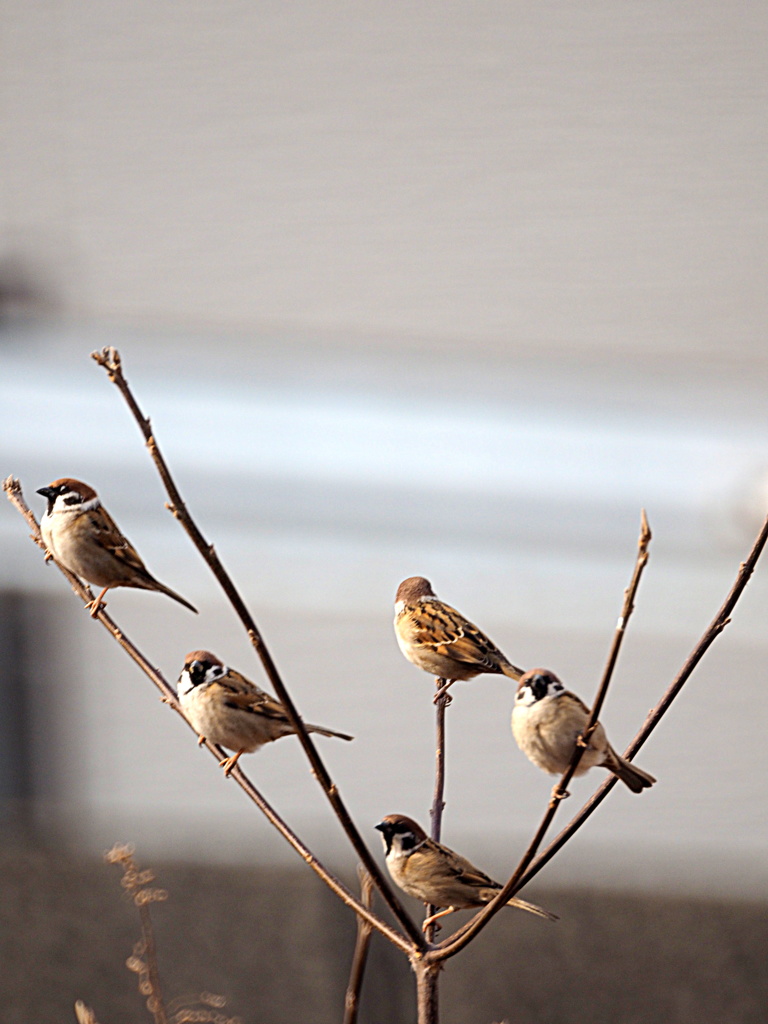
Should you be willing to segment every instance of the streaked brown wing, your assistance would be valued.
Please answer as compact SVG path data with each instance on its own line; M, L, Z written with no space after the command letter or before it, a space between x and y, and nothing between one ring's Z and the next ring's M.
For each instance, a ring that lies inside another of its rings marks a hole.
M470 626L465 631L464 635L456 640L449 648L450 654L455 659L469 664L482 666L487 672L499 672L499 662L506 660L499 650L481 631L474 626Z
M97 540L114 556L142 576L151 577L139 555L117 526L103 505L87 513L90 524Z
M285 710L281 704L241 674L230 669L227 676L211 684L215 691L228 705L245 711L257 713L271 719L287 721Z
M569 695L582 711L588 716L590 712L590 708L575 694L570 691L567 691L567 695Z
M465 858L454 852L446 849L446 853L451 854L446 859L446 864L459 881L474 888L499 887L498 883L493 880Z
M484 633L450 606L441 603L430 607L432 602L424 602L421 607L423 618L423 628L419 629L416 640L420 643L456 660L467 664L481 666L490 672L499 671L498 664L500 660L505 660L502 654Z

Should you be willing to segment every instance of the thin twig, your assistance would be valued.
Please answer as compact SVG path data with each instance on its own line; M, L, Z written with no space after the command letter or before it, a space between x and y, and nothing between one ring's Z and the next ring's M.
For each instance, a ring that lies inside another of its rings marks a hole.
M441 838L442 814L445 807L444 795L445 773L445 711L452 698L448 693L443 693L436 700L436 751L435 782L432 807L430 811L431 827L431 837L439 842ZM445 685L446 680L441 678L436 678L436 690L438 694Z
M344 903L361 916L403 952L409 955L413 952L413 945L369 909L359 902L340 880L333 876L282 819L256 788L238 764L230 775L271 823L314 871ZM196 732L184 715L174 691L162 674L131 641L103 609L95 616L112 636L160 691L162 698L187 724L197 737ZM46 551L36 519L24 500L20 482L9 476L3 483L3 489L11 502L24 517L32 531L31 538L42 550ZM86 599L92 599L91 590L55 560L51 559L67 579L76 595ZM222 748L206 740L205 745L219 763L226 755Z
M370 924L358 915L357 920L357 936L345 999L345 1006L343 1024L356 1024L359 1010L360 994L369 951L372 930ZM361 903L369 909L372 905L373 887L373 882L370 875L364 867L360 864L358 871L361 889Z
M768 520L767 516L746 560L742 562L735 581L724 603L657 704L649 713L643 725L622 755L628 759L634 758L661 720L713 642L731 621L730 617L748 582L768 539ZM617 779L611 774L574 817L536 859L521 880L521 887L533 878L583 824L605 798Z
M439 677L435 679L436 691L436 735L435 780L433 802L430 810L431 836L435 841L440 842L442 827L442 816L445 805L444 795L445 777L445 756L446 744L445 717L446 709L452 698L447 692L443 692L449 680ZM438 922L434 922L427 928L427 941L432 943L440 926ZM439 908L426 903L426 918L432 917Z
M750 578L768 539L768 518L767 516L746 560L741 563L736 579L724 603L696 645L681 669L658 703L649 713L642 727L623 754L629 760L636 755L658 724L713 642L730 622L730 617ZM611 774L598 788L573 818L519 878L515 879L517 870L504 888L505 898L511 897L536 876L539 872L572 837L597 808L618 780ZM429 959L442 960L459 952L487 922L486 911L501 899L497 897L464 927L427 955Z
M644 509L642 509L640 535L638 541L638 551L631 581L624 593L624 601L601 682L584 731L576 745L569 766L553 792L553 802L558 804L567 792L567 787L576 771L583 755L588 745L589 739L598 725L598 720L616 664L629 619L634 609L634 602L642 575L649 556L649 547L652 536ZM533 858L534 850L526 864Z
M426 948L424 937L412 921L384 876L355 825L290 696L257 626L246 605L216 553L214 546L207 541L190 515L155 439L149 419L143 415L123 373L119 352L111 347L92 353L92 358L105 369L111 382L116 385L129 407L145 439L146 445L163 482L169 498L168 508L184 528L223 589L245 629L252 645L262 663L265 672L284 708L310 763L312 771L325 793L351 843L389 907L413 943L420 949Z

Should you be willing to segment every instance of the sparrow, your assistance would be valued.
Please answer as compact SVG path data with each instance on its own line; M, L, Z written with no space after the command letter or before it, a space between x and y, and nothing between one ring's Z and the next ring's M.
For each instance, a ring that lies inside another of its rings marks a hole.
M283 705L237 671L224 665L218 657L206 650L196 650L187 654L178 682L178 697L183 713L198 733L200 745L206 740L235 751L234 755L219 762L228 777L243 753L251 753L267 743L295 733ZM307 723L306 731L350 741L352 736Z
M70 572L103 589L97 598L86 606L91 608L91 616L95 618L107 590L120 586L162 592L197 614L197 609L177 593L158 581L149 573L140 557L103 506L96 492L88 485L73 478L61 478L36 491L47 499L47 507L39 525L48 553Z
M433 906L446 908L425 919L422 926L424 931L439 918L463 909L479 907L491 901L503 887L462 856L427 836L423 829L412 819L404 815L392 814L386 816L374 827L382 833L387 868L392 879L406 894ZM519 908L550 920L557 920L556 916L531 903L514 897L508 901L507 905Z
M519 747L534 764L550 774L563 774L570 762L577 739L586 729L590 710L574 693L567 691L556 675L547 669L537 668L527 672L520 680L511 719L512 732ZM602 725L598 721L574 774L581 775L594 766L605 767L627 785L632 792L639 793L653 784L656 779L617 753L609 743Z
M452 607L437 598L429 581L422 577L412 577L403 581L398 588L395 600L395 630L398 643L405 657L418 667L432 675L449 681L439 692L443 693L455 680L469 680L482 673L506 675L517 682L525 671L512 664L483 632Z

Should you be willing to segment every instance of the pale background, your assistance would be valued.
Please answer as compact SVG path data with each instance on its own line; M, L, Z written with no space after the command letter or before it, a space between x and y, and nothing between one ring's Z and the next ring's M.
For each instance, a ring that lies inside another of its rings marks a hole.
M428 818L433 752L430 679L401 659L391 629L391 603L400 578L425 573L441 595L481 625L516 663L550 666L587 699L594 693L632 566L642 505L656 534L633 625L603 717L615 745L623 749L721 603L768 506L768 426L766 422L768 12L762 3L291 4L2 3L2 32L0 434L2 475L18 474L39 514L36 488L63 474L91 481L155 574L200 607L199 619L158 595L116 592L109 611L172 679L189 649L206 646L262 681L244 636L185 537L163 509L164 494L124 405L87 353L115 343L192 510L240 584L305 717L357 735L354 745L319 741L363 834L392 810ZM293 856L209 759L26 539L25 526L5 502L0 510L0 565L10 610L5 618L3 793L41 838L57 835L89 854L129 838L149 855L266 863ZM546 875L568 883L766 896L766 566L762 565L724 635L637 761L660 779L641 799L619 789ZM552 782L523 760L509 736L510 684L488 677L457 687L449 716L446 839L499 875L509 869L538 821ZM354 865L295 744L286 739L243 763L304 839L350 870ZM573 783L570 814L601 776Z

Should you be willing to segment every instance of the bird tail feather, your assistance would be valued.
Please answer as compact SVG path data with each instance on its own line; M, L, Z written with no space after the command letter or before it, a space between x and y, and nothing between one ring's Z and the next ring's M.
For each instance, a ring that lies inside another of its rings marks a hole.
M311 732L328 737L341 739L347 741L352 741L354 737L347 734L331 730L315 725L307 725L306 727L309 732Z
M652 786L657 780L651 775L630 762L617 753L611 748L610 752L613 756L610 764L606 765L633 793L640 793L643 789Z
M558 916L547 911L536 905L513 896L508 902L507 905L519 908L551 921L559 920Z
M517 682L521 679L525 672L526 671L512 664L507 662L508 663L502 665L501 671L505 675Z
M156 580L153 581L154 586L146 589L153 589L165 594L180 603L194 613L198 615L198 610L189 602L170 588Z

